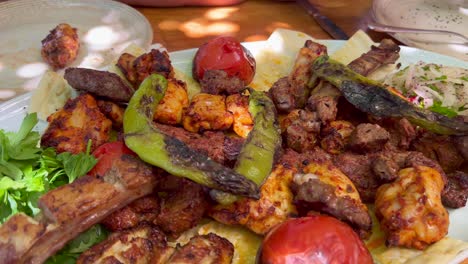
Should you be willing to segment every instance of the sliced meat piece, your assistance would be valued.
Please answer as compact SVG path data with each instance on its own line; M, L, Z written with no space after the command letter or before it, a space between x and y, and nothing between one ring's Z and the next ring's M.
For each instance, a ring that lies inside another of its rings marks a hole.
M137 57L133 55L128 53L124 53L122 54L121 54L118 60L116 65L121 71L129 82L133 84L137 82L137 74L134 66L134 62L136 58Z
M362 153L373 152L377 151L382 150L385 144L390 138L390 134L383 128L378 125L374 124L365 123L363 124L359 124L356 128L351 134L349 140L349 148L357 152Z
M379 45L378 47L372 46L370 51L362 55L348 65L350 67L359 74L366 76L382 65L394 63L398 58L399 46L388 39L384 39ZM319 85L313 90L311 95L307 101L307 108L312 111L317 111L320 119L324 123L336 120L338 100L342 93L335 87L329 83L322 80Z
M350 136L355 129L354 125L347 121L341 120L336 121L332 121L324 126L321 131L321 136L322 138L320 143L322 148L326 151L331 154L338 154L344 151L345 147L348 143Z
M182 115L184 110L189 104L189 100L186 86L185 82L180 81L173 79L169 79L167 88L163 98L157 106L154 115L154 120L161 123L166 124L173 125L180 124L182 120Z
M58 153L63 152L70 152L76 154L86 151L88 140L92 141L91 152L99 146L109 140L112 122L103 115L99 109L96 101L90 94L83 94L75 98L68 100L62 109L49 116L47 120L49 124L41 139L41 146L46 147L54 147Z
M80 46L79 38L77 33L77 29L72 27L68 24L64 23L61 23L54 28L42 41L42 45L41 54L42 58L55 70L63 68L71 63L76 59Z
M200 81L201 88L201 92L204 93L216 95L227 94L229 95L238 93L245 89L244 82L239 77L235 76L229 77L225 70L205 70L203 77Z
M288 147L296 151L301 153L310 150L312 150L315 146L320 129L321 125L320 121L318 121L317 114L307 110L297 109L292 111L291 111L281 124L283 132L283 136Z
M79 91L88 92L98 97L102 97L115 102L122 102L124 103L129 101L134 92L133 88L129 87L117 74L105 71L83 68L66 68L64 76L65 79L71 87Z
M361 201L358 191L350 180L337 168L333 165L331 161L312 161L303 169L303 173L295 174L292 186L291 187L295 194L295 203L302 211L309 210L324 212L348 223L355 228L362 238L369 237L372 227L372 221L367 208Z
M226 107L229 112L233 114L233 129L236 134L243 138L247 138L248 134L253 128L253 120L251 115L249 111L249 97L241 94L233 94L226 97Z
M372 160L366 155L362 155L346 152L341 154L334 157L334 163L353 183L357 189L363 202L368 203L373 202L377 189L380 185L379 179L375 176L372 170Z
M416 129L406 118L396 119L398 118L390 118L382 120L381 124L390 134L390 138L389 143L395 147L404 150L408 150L412 143L418 136Z
M398 60L400 48L399 45L394 42L390 39L383 39L378 46L371 46L371 50L361 56L350 63L348 65L352 70L362 75L367 76L378 68L382 65L390 64L394 63Z
M426 133L414 141L413 142L412 147L413 149L422 153L427 157L433 160L438 162L444 171L449 173L457 170L461 166L464 161L464 159L458 150L453 141L449 136L436 135L431 133Z
M225 96L219 95L213 95L204 93L200 93L193 97L188 108L184 110L182 121L183 127L187 130L193 132L199 132L207 130L226 130L230 128L233 122L233 117L232 113L228 112L226 108Z
M442 202L446 207L455 208L460 208L465 206L467 202L468 194L468 174L460 171L455 172L447 175L448 181L442 193Z
M468 136L460 136L458 137L453 137L453 141L455 145L455 146L461 154L465 161L468 161Z
M99 109L108 119L112 121L112 127L117 130L119 131L123 129L123 116L125 111L126 110L115 103L114 103L110 101L101 100L97 100L97 104Z
M167 263L176 264L197 264L201 263L206 264L230 264L233 258L234 252L234 246L226 239L212 233L205 235L199 235L192 237L188 243L180 248L177 248L175 252L168 261Z
M398 173L403 164L405 160L399 162L394 159L394 155L385 155L384 152L378 154L372 161L372 170L375 176L377 176L380 182L391 182L398 178Z
M156 124L156 126L159 130L168 135L176 138L183 142L191 148L208 156L219 163L228 164L236 160L243 143L243 139L225 136L224 133L217 131L207 131L201 134L190 132L182 128L160 124Z
M202 218L209 206L209 199L202 186L193 182L182 178L174 179L173 180L178 182L176 189L167 192L167 195L160 198L160 211L156 218L153 220L153 224L158 226L169 235L176 237L183 232L197 225ZM176 176L167 176L171 178Z
M151 167L133 156L129 155L123 155L118 159L114 160L111 170L101 177L87 176L80 177L72 183L60 187L49 192L40 198L38 205L43 214L41 225L46 226L45 231L37 233L37 225L27 229L16 229L15 233L9 233L10 236L22 238L28 246L15 244L15 240L7 239L0 240L0 252L9 252L5 255L0 255L3 263L42 263L61 248L70 240L93 225L100 222L108 215L135 200L152 192L158 180ZM18 218L10 218L5 224L0 227L0 234L4 233L6 229L11 232L11 226L17 225ZM29 217L29 222L34 223ZM14 256L10 252L15 252Z
M322 55L327 54L327 50L325 46L307 39L304 45L300 50L296 58L292 71L288 77L280 78L271 88L269 92L276 107L280 113L288 113L295 109L304 108L311 89L316 83L310 83L312 77L311 66L315 59Z
M149 263L160 264L166 263L168 259L175 250L172 247L168 246L167 239L164 233L157 228L143 225L129 230L113 233L104 241L92 247L88 250L81 254L77 260L77 264L111 264L124 263L145 264Z
M150 194L150 195L140 198L134 201L125 207L113 213L108 216L101 222L108 230L113 231L119 231L132 228L144 223L149 224L155 220L159 213L160 209L160 202L158 198L155 194Z

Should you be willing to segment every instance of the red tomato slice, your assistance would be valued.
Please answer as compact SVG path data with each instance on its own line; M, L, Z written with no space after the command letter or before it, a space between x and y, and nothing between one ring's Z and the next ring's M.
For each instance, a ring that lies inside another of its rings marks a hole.
M112 142L106 143L100 146L92 153L95 158L98 159L98 162L88 174L92 176L104 175L112 166L113 160L120 158L122 154L137 155L133 151L128 148L122 141Z
M248 50L243 47L234 37L222 36L211 40L200 47L197 52L194 59L193 76L196 80L200 80L203 78L205 70L222 70L226 72L229 77L238 77L243 80L245 85L249 84L252 80L254 76L256 63L255 60Z
M263 243L261 260L263 264L297 264L301 263L316 264L373 264L371 255L356 233L346 224L332 217L326 216L318 215L313 216L291 219L281 224L270 232L266 237Z

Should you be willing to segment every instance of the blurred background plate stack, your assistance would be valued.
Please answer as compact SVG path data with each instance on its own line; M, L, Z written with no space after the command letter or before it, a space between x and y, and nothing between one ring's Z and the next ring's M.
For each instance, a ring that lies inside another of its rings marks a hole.
M43 73L50 68L41 57L41 40L45 38L51 30L59 24L65 22L78 29L81 47L76 60L69 66L74 67L78 66L98 69L106 67L125 48L132 42L145 49L151 45L153 36L151 26L144 16L129 6L116 1L103 0L19 0L13 1L0 2L0 102L18 96L34 89Z
M372 8L372 16L376 25L369 24L370 29L374 26L380 26L380 32L385 30L397 39L407 45L449 55L463 60L468 61L468 1L464 0L374 0ZM397 32L391 27L410 29L416 29L446 31L450 31L457 34L451 34L414 32Z

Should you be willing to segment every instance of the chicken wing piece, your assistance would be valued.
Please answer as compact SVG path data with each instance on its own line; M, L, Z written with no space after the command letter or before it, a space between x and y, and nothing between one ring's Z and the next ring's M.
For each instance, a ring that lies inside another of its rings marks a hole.
M188 243L182 247L177 249L175 253L170 258L167 263L176 264L197 264L201 263L206 264L230 264L234 254L234 246L226 239L212 233L205 235L198 235L190 239Z
M136 89L146 77L153 73L157 73L163 75L166 79L173 78L174 74L173 68L170 61L168 53L165 51L162 52L153 48L151 51L140 56L136 58L134 56L127 53L122 54L117 63L117 67L122 71L129 82L133 84Z
M163 98L157 106L154 116L154 120L164 124L175 125L181 123L183 110L189 105L189 102L186 85L184 82L173 79L170 79L165 93Z
M295 170L286 166L279 164L275 168L265 181L260 190L260 199L256 200L247 198L239 200L229 205L218 205L212 208L209 215L219 222L231 225L239 224L245 226L257 234L265 234L278 224L283 222L293 215L297 214L295 206L293 204L293 195L289 187L292 181Z
M104 264L121 263L144 264L152 263L157 264L167 263L167 259L173 254L175 248L168 246L165 234L157 228L143 225L129 230L114 233L104 241L92 247L88 250L81 254L77 260L76 264Z
M63 68L75 60L77 56L80 47L79 38L77 33L77 29L72 27L69 24L63 23L56 26L42 41L42 45L41 54L43 59L55 70Z
M232 113L228 112L226 108L226 103L225 96L200 93L193 97L188 108L183 112L182 123L184 128L191 132L198 132L206 130L225 130L230 128L233 122L233 117Z
M293 183L291 187L295 194L295 202L299 209L311 210L324 212L348 223L357 230L361 237L365 238L369 236L372 228L372 221L368 209L362 202L355 186L339 169L334 166L330 160L313 160L303 169L303 173L298 173L294 175Z
M233 129L236 134L243 138L246 138L253 127L253 120L249 111L249 98L240 94L229 95L226 99L226 103L227 111L233 114Z
M380 221L381 227L387 236L386 241L389 246L397 246L420 249L424 249L429 245L440 240L447 234L448 230L449 220L447 211L443 206L441 200L441 193L444 187L444 182L440 173L436 170L432 168L424 166L415 166L413 167L400 170L398 179L392 183L381 185L377 191L375 205L376 215Z
M57 152L70 152L75 154L85 152L89 139L92 142L91 151L109 140L112 122L103 115L98 108L96 100L90 94L82 94L76 98L68 100L62 109L48 117L49 125L41 139L41 145L44 147L54 147Z

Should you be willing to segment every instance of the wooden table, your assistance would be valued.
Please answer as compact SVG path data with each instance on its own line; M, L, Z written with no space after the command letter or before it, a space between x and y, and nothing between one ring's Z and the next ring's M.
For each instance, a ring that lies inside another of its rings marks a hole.
M151 23L154 35L153 42L160 42L170 51L199 47L202 44L213 37L221 34L234 36L241 41L250 41L265 40L277 28L286 28L301 31L319 39L330 39L331 37L324 31L320 27L308 13L294 1L254 0L249 0L236 6L222 7L178 7L170 8L136 7ZM364 29L376 42L389 35L368 31L366 22L370 19L370 11L373 0L311 0L319 10L333 21L350 36L359 29Z

